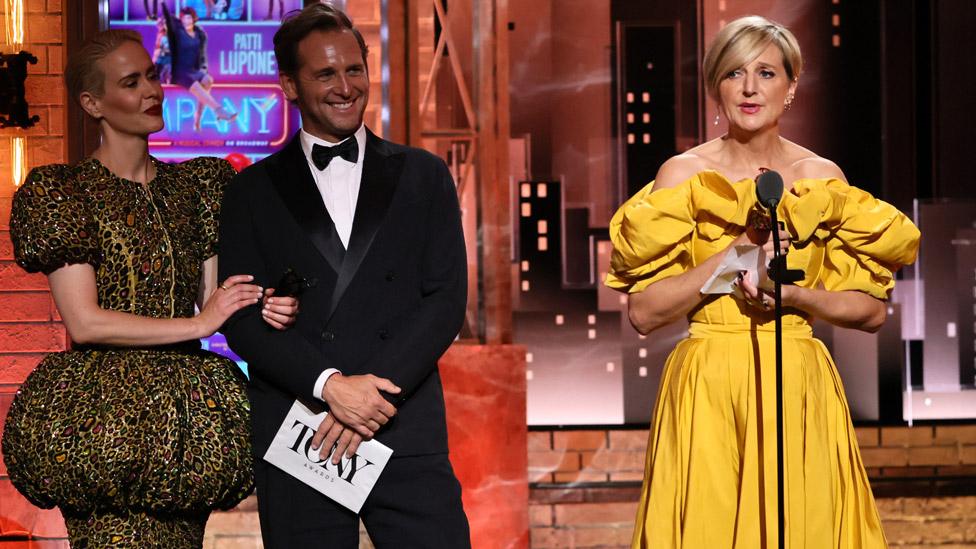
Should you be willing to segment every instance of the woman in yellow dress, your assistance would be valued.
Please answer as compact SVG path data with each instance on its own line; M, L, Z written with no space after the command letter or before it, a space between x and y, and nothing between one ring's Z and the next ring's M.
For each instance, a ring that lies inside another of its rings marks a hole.
M771 294L741 277L741 295L703 295L699 291L733 245L757 244L771 256L773 243L757 212L754 177L764 168L778 171L788 184L777 212L784 225L780 232L790 268L803 268L806 277L794 286L783 285L783 363L786 548L873 548L887 545L860 455L840 377L824 345L812 337L810 322L813 316L842 327L876 332L883 323L896 269L915 260L920 232L892 206L848 184L841 170L833 163L779 136L778 122L793 100L803 61L795 38L784 26L753 15L733 21L719 32L706 54L703 68L708 90L729 123L727 134L665 161L653 182L626 202L613 217L610 228L614 249L606 285L629 294L629 320L643 334L687 316L690 336L679 343L667 362L655 407L633 547L701 549L777 547L777 505L774 332Z

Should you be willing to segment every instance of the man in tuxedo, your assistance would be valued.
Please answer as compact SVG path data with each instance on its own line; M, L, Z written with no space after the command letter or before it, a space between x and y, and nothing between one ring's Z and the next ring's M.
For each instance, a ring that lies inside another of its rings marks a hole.
M262 534L266 548L358 547L358 523L361 516L376 547L469 548L469 528L461 503L461 489L449 463L443 393L436 363L462 327L466 297L466 258L455 186L444 162L428 152L387 142L373 135L362 123L369 90L366 44L343 12L325 4L314 4L285 20L273 39L283 93L301 110L302 128L285 148L241 172L228 186L222 203L219 272L253 274L258 285L274 287L290 269L293 277L305 279L297 323L288 331L268 330L261 315L275 315L255 305L232 317L223 328L231 347L249 364L255 470ZM358 516L261 459L295 399L320 401L330 412L312 442L324 456L352 455L361 441L372 437L393 449L393 454Z

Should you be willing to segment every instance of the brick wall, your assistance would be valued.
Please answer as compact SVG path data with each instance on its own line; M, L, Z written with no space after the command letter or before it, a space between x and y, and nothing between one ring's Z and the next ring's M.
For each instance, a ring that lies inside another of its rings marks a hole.
M66 333L55 310L44 275L28 275L13 262L13 252L9 237L9 222L11 199L16 189L11 181L10 136L27 136L27 165L32 166L65 161L64 131L65 97L62 79L64 49L61 0L27 0L26 7L27 44L23 47L38 58L37 64L29 65L25 88L31 114L40 115L40 121L31 129L0 129L0 420L4 417L16 388L47 352L63 350L66 344ZM0 539L28 532L57 540L65 537L63 522L58 511L41 511L33 507L13 489L6 476L6 471L0 464Z
M535 431L529 433L529 481L534 483L610 482L641 480L648 434L647 430L565 430L561 431ZM865 466L872 480L909 477L943 477L976 476L976 425L924 425L911 427L859 427L855 429Z
M542 431L530 432L528 445L529 483L555 483L640 481L643 477L644 456L648 435L647 430L625 430L597 431L581 430L577 431Z
M25 48L38 58L37 65L28 65L29 75L25 83L26 97L32 113L40 116L40 122L28 130L0 130L0 324L0 384L19 384L46 352L65 349L66 335L53 306L45 276L25 274L13 261L13 252L9 237L9 219L11 199L16 188L10 181L11 165L9 135L27 135L27 158L29 166L33 166L64 161L65 155L64 139L65 95L62 81L63 61L63 44L60 0L33 0L26 3L27 44Z
M868 428L858 428L857 432L864 462L872 479L899 476L937 476L941 477L962 476L976 476L976 425L940 425L932 426Z
M628 547L638 500L648 434L647 430L564 430L530 432L528 446L529 463L531 548L593 547ZM857 427L857 436L890 544L897 547L928 547L933 546L976 547L976 498L970 494L976 494L976 428L976 424L903 427Z
M533 492L530 505L531 547L535 549L566 548L586 548L623 549L629 547L637 505L637 490L606 488L594 489L574 488L546 490L536 488ZM916 497L878 498L877 503L889 544L893 547L918 549L939 547L945 549L976 548L976 497L968 496L950 497Z

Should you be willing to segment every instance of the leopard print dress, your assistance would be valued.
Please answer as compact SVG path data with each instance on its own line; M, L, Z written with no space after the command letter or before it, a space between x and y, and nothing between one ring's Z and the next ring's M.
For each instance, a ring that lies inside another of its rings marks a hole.
M23 384L7 414L2 450L12 483L32 502L44 508L58 506L65 517L72 547L133 547L201 548L204 528L211 509L232 507L250 493L253 487L248 403L241 372L232 361L201 349L198 341L147 348L80 347L47 356ZM91 157L76 166L50 165L34 169L14 198L10 227L17 262L27 271L49 273L67 264L88 263L95 269L98 300L102 308L156 318L193 317L203 261L216 253L217 220L223 188L235 173L228 163L214 158L199 158L175 166L155 161L157 177L147 186L117 177Z

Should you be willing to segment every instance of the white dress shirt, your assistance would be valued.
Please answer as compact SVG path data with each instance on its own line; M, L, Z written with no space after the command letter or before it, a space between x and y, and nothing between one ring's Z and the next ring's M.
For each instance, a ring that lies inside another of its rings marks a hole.
M309 167L324 204L335 225L336 230L344 248L348 249L361 182L367 134L363 124L351 138L356 139L358 144L358 158L356 163L349 162L340 157L335 157L324 170L319 170L312 159L311 152L315 144L327 147L339 145L308 134L303 128L300 132L301 145ZM324 387L329 378L340 371L335 368L328 368L321 373L313 387L313 396L321 400Z

